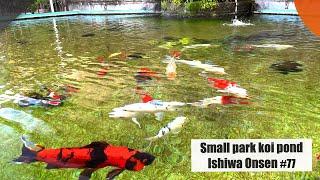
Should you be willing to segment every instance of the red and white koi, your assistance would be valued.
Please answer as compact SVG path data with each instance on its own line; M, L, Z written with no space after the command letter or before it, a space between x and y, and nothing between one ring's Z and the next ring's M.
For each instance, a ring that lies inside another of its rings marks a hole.
M248 98L247 91L246 89L239 87L239 85L237 83L233 82L223 79L211 78L207 78L208 82L211 83L212 87L218 90L218 92L226 93L231 94L237 97L242 98Z
M243 88L235 86L230 86L225 89L218 90L218 92L224 93L231 94L239 98L248 98L247 90Z
M211 84L213 88L221 90L221 89L225 89L229 87L233 86L237 87L238 86L237 83L233 82L223 79L213 78L210 77L206 79L209 81L207 82L211 83Z
M195 60L190 61L188 60L182 60L178 59L174 61L177 63L181 63L189 65L192 67L198 68L202 69L207 72L210 72L218 74L226 74L226 73L223 67L220 67L216 65L202 63L201 61ZM169 56L167 56L165 61L162 62L166 63L170 63L171 61L171 57Z
M114 118L132 118L131 120L140 127L140 125L136 118L139 114L148 113L153 113L157 115L155 116L160 116L157 113L161 112L174 111L178 110L181 107L186 105L186 103L173 101L174 102L165 102L158 100L153 100L146 103L136 103L123 106L124 107L115 108L109 113L109 117Z
M168 80L173 80L175 79L177 75L176 66L176 59L172 57L171 56L168 62L168 64L166 68L166 73Z
M210 98L205 98L205 99L198 101L200 102L190 103L193 106L204 108L205 108L211 105L216 104L222 105L239 104L249 104L249 102L243 99L235 97L236 96L218 96Z
M213 46L210 44L192 44L194 45L184 46L181 51L183 51L187 49L191 49L202 48L207 48Z
M182 55L181 51L175 50L174 50L170 52L171 57L178 59L180 59L181 55Z
M292 48L295 46L289 45L273 44L263 44L261 45L252 45L253 47L262 48L270 48L278 50L278 51L283 50L290 48Z

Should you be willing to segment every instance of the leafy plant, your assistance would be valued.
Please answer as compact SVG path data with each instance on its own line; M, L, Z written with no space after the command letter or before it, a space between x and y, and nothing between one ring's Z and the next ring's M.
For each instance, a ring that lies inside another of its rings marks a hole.
M204 10L213 10L215 9L217 4L216 0L202 0L201 3L201 9Z
M188 11L192 13L198 13L202 11L208 11L213 10L215 9L217 4L217 0L195 0L197 1L191 0L162 0L161 5L163 10L165 10L165 11L169 9L170 5L171 4L176 7L183 7Z
M200 11L201 9L202 4L200 3L202 2L198 1L196 2L192 2L186 3L186 9L191 12L194 13L196 13Z

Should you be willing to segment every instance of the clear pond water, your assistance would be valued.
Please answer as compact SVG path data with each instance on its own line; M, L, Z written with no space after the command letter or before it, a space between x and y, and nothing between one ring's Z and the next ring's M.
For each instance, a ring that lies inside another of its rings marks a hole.
M1 94L7 90L23 94L40 92L43 85L58 90L67 84L77 88L78 92L73 93L62 106L49 108L39 107L21 107L11 102L1 104L7 114L0 117L0 146L2 150L0 153L1 179L77 179L81 170L71 169L46 170L44 163L17 165L10 162L13 158L19 156L22 144L19 138L22 134L28 135L30 140L46 147L67 147L87 145L91 142L104 140L111 144L128 146L137 149L142 149L155 155L157 161L140 172L124 172L118 179L230 179L239 178L243 179L304 178L316 178L320 171L314 155L320 151L320 116L319 111L320 87L320 40L308 31L303 25L299 17L281 16L256 16L249 20L255 26L239 27L222 26L227 21L208 19L165 19L158 17L126 16L77 16L34 20L17 21L0 34L0 76ZM190 165L190 141L197 138L219 139L266 138L313 138L314 172L302 173L192 173ZM199 75L200 69L177 63L177 76L175 80L168 80L165 76L166 64L162 62L171 50L180 50L184 47L179 41L187 45L205 43L213 46L194 49L188 49L182 52L181 59L196 60L225 67L226 75L207 74L208 77L217 77L235 81L248 91L251 103L247 105L217 105L203 109L187 106L175 112L166 112L162 121L156 121L154 114L145 114L138 119L141 124L141 129L129 119L110 119L108 114L113 108L141 101L135 90L137 83L134 77L140 68L147 68L159 73L160 78L143 85L144 89L156 99L171 101L194 102L205 98L222 95L209 86L205 78ZM188 120L183 129L177 134L172 134L155 142L149 147L145 138L157 134L159 129L179 115L187 116ZM303 71L282 74L270 68L272 64L284 61L295 61L303 65ZM250 44L267 44L292 44L294 48L279 50L268 48L240 48ZM104 168L93 174L92 179L103 179L111 168ZM127 58L127 54L142 53L144 58ZM112 53L123 54L109 58Z

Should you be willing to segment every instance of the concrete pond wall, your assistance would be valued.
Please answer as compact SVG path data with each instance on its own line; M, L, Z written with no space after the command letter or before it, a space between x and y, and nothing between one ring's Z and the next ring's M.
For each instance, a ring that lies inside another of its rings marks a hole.
M256 0L256 7L257 13L268 14L283 14L296 15L298 14L293 0Z
M218 4L216 9L215 11L217 16L220 17L227 17L234 16L235 14L235 10L236 4L235 0L218 0ZM239 0L237 1L238 5L238 14L237 12L238 17L246 16L250 16L253 13L255 5L254 0Z
M161 9L160 0L70 0L68 3L68 9L71 11L75 10L86 11L92 11L90 10L99 11L137 11L141 10L148 11L160 11Z

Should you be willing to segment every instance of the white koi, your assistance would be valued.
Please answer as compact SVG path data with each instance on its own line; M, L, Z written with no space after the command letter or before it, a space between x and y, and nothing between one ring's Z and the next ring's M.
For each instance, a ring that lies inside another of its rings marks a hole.
M181 116L176 118L171 122L166 125L167 126L162 127L156 136L148 138L146 138L146 140L153 141L157 139L161 138L166 135L170 133L170 132L174 133L179 131L183 126L186 120L186 117Z
M289 45L274 44L264 44L260 45L252 45L253 47L262 48L272 48L278 50L284 50L289 48L293 48L295 46Z

